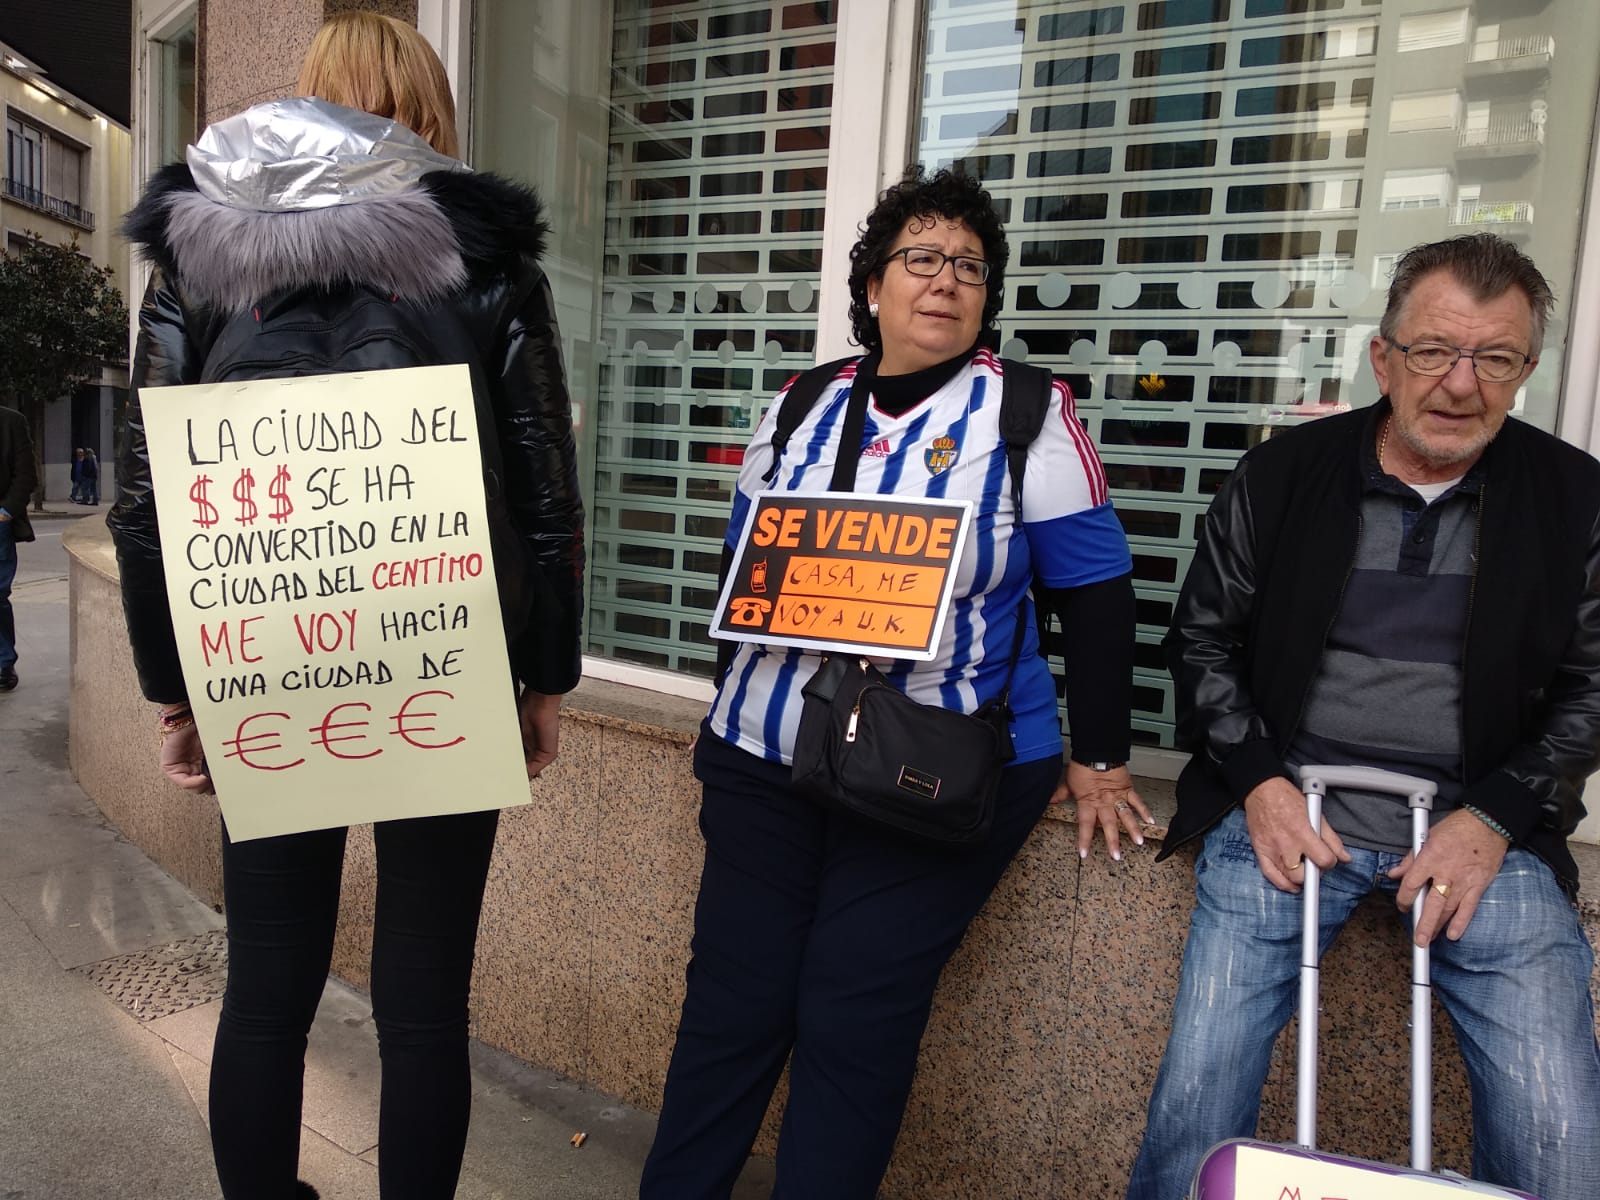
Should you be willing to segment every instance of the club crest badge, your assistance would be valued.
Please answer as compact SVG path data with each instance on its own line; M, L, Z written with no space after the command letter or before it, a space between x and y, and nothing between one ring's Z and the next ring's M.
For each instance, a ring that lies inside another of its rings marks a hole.
M951 468L959 458L959 449L955 440L948 436L941 436L933 441L931 445L924 453L924 461L930 475L937 476Z

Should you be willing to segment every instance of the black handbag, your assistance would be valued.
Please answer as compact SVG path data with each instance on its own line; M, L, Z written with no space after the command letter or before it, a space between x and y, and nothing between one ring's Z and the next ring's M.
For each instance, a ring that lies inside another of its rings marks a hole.
M962 846L985 841L992 826L1001 769L1014 755L1009 728L1010 712L1005 693L968 715L914 701L896 688L868 660L837 652L828 656L803 689L803 706L793 757L793 786L798 792L822 805L929 842Z
M799 793L826 807L929 843L959 847L983 842L991 831L1002 768L1015 756L1010 730L1009 690L1024 639L1027 596L1019 607L1004 685L999 695L970 715L917 702L898 690L868 659L842 652L831 653L804 687L802 711L792 759L792 784ZM1023 418L1013 431L1002 407L1015 511L1021 514L1022 470L1027 445L1038 433L1050 384L1046 371L1017 369L1034 386L1037 415ZM856 376L843 424L841 448L860 444L872 371L864 368ZM829 490L848 491L853 487L858 456L840 451Z

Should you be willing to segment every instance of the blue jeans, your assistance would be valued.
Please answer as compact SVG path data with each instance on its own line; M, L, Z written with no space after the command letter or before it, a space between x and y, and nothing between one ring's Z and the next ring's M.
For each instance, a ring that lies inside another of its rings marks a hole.
M14 619L10 596L18 565L16 545L10 521L0 521L0 672L5 672L14 666L17 658Z
M1473 1113L1473 1176L1478 1180L1532 1192L1546 1200L1593 1200L1600 1173L1600 1059L1589 987L1594 958L1573 910L1549 868L1528 851L1512 849L1459 943L1441 937L1433 943L1432 984L1454 1025L1470 1082ZM1186 945L1171 1035L1151 1099L1147 1127L1127 1194L1128 1200L1182 1200L1205 1151L1218 1141L1254 1135L1272 1045L1297 1005L1301 898L1277 890L1260 875L1242 810L1236 810L1207 835L1196 868L1197 902ZM1403 856L1350 847L1353 861L1323 874L1319 954L1326 951L1362 898L1376 888L1392 895L1398 885L1384 876Z

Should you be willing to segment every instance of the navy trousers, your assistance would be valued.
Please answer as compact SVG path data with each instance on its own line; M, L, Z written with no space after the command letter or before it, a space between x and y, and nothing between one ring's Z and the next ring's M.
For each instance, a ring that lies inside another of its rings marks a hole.
M382 1065L379 1129L379 1191L385 1200L445 1200L454 1195L468 1129L471 1089L468 1049L468 999L479 915L499 813L490 811L376 823L374 827L377 875L371 990ZM346 831L340 828L240 842L224 837L223 856L229 968L211 1069L210 1112L214 1155L225 1200L280 1200L294 1193L300 1138L303 1072L308 1033L326 982L333 950Z
M774 1196L790 1200L872 1200L888 1165L909 1092L935 986L946 962L1040 816L1061 774L1060 756L1008 767L1002 777L995 828L984 846L957 850L923 846L821 809L789 791L789 768L757 758L703 732L695 753L696 774L704 786L700 823L706 844L684 1008L665 1087L662 1115L640 1187L643 1200L708 1200L728 1196L751 1147L786 1059L790 1059L790 1093L781 1125Z

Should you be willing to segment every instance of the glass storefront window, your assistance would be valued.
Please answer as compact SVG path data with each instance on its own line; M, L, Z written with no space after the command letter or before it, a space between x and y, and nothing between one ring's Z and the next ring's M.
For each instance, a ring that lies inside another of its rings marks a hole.
M697 676L711 675L716 651L707 634L734 477L761 406L788 378L814 361L837 3L832 0L616 0L608 5L524 5L511 0L479 0L476 11L474 154L475 164L532 180L550 205L554 231L551 269L575 397L589 399L581 429L590 517L588 652ZM527 47L540 47L530 68Z
M1600 8L1590 0L1477 0L1441 10L1433 0L928 0L918 156L929 166L954 163L982 177L1005 211L1013 258L1001 320L1005 353L1043 363L1069 379L1105 459L1114 500L1133 544L1141 630L1136 685L1136 738L1170 746L1173 698L1159 649L1206 505L1240 453L1276 429L1377 398L1367 354L1395 256L1413 244L1483 229L1517 240L1547 272L1562 302L1572 293L1600 63L1593 54L1558 54L1556 40L1582 47L1600 43ZM1540 368L1519 397L1519 416L1553 429L1567 332L1565 303L1557 303Z

